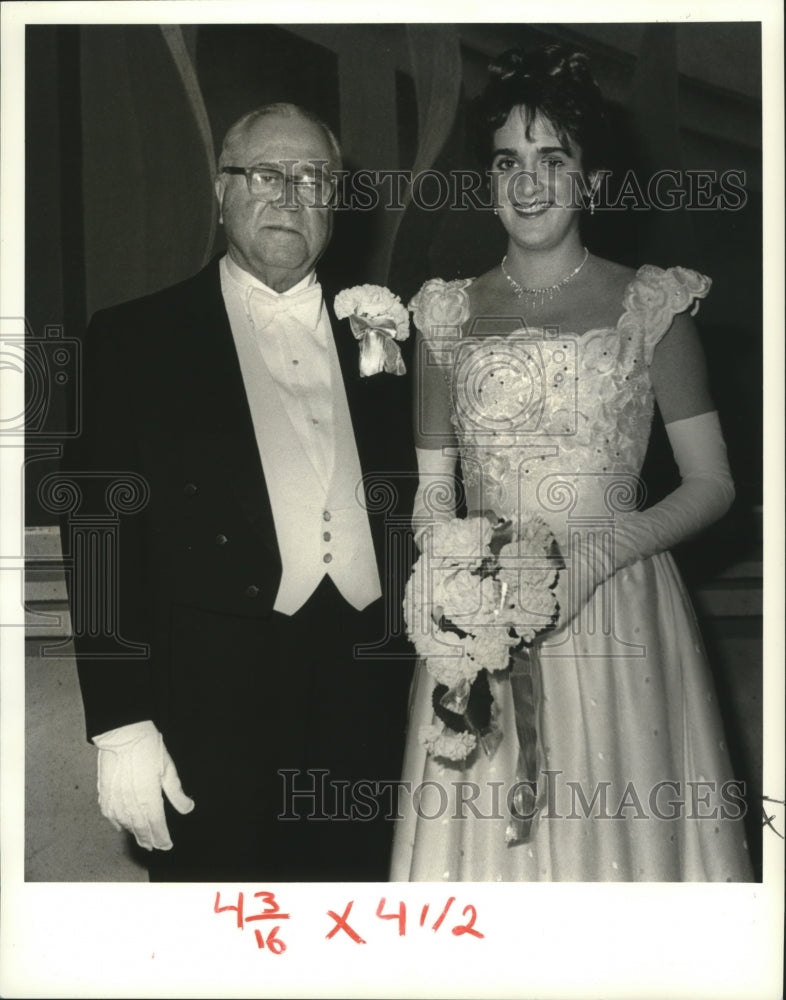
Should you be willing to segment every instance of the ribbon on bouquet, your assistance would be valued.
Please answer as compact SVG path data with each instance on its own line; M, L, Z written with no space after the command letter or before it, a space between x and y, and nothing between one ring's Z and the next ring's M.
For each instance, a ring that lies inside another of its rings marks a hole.
M538 777L541 760L538 713L541 700L541 665L536 644L515 650L511 656L510 681L519 749L517 762L515 791L511 805L511 816L506 831L505 837L508 844L526 843L532 835L542 798L538 793Z
M541 665L536 645L520 647L512 653L508 675L511 691L518 749L513 795L510 804L510 817L505 832L506 844L513 845L528 842L532 836L544 795L539 793L538 782L542 761L538 714L541 700ZM466 679L449 691L444 685L436 685L432 701L434 709L439 718L457 730L469 730L475 733L480 746L488 758L493 757L502 739L502 731L492 710L492 702L487 671L481 670L471 685Z
M387 317L368 319L355 313L349 316L351 329L360 346L360 375L364 377L374 375L383 371L396 375L406 374L406 368L396 339L397 327L395 320Z

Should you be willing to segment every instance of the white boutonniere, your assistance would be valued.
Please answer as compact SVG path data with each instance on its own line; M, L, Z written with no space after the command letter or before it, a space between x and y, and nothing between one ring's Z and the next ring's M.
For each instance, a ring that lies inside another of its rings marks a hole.
M360 353L360 376L365 377L385 372L397 375L404 375L406 370L397 341L407 340L410 331L408 311L399 298L386 288L373 285L362 285L341 291L336 297L334 304L336 316L340 319L349 318L353 335L359 341Z

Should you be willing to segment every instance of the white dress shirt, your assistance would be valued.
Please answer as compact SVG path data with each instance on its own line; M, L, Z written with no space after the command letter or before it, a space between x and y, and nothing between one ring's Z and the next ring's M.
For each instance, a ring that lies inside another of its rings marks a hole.
M350 604L360 610L382 594L361 481L362 475L342 375L328 315L313 271L285 293L279 294L239 267L227 254L220 263L222 291L238 355L271 504L282 563L282 579L273 609L289 615L301 608L327 573Z

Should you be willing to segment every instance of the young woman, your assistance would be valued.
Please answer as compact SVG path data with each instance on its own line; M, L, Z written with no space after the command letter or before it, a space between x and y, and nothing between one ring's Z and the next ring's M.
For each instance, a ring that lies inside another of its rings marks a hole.
M436 705L434 677L421 662L413 689L404 787L392 868L392 880L749 880L751 876L742 820L744 785L733 781L705 654L691 605L668 549L723 516L735 496L720 425L710 394L700 342L690 316L710 290L711 280L688 269L645 266L636 272L588 253L580 238L580 212L591 205L603 130L603 101L583 56L556 45L531 53L507 52L491 66L491 80L477 103L480 138L491 174L495 211L509 238L501 263L474 281L427 281L411 305L420 341L415 414L420 480L415 526L422 550L428 551L436 522L454 518L450 493L458 452L469 515L481 513L509 536L535 513L549 526L564 564L554 588L559 617L506 669L487 674L499 746L481 739L466 759L449 759L433 741ZM679 488L655 506L638 511L639 477L657 400L682 479ZM413 615L440 621L447 608L420 606Z

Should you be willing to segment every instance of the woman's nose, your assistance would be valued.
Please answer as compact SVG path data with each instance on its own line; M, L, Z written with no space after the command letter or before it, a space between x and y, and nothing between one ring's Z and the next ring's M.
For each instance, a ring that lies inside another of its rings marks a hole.
M543 180L536 170L521 169L510 175L507 182L507 197L511 202L516 203L529 200L543 189Z

